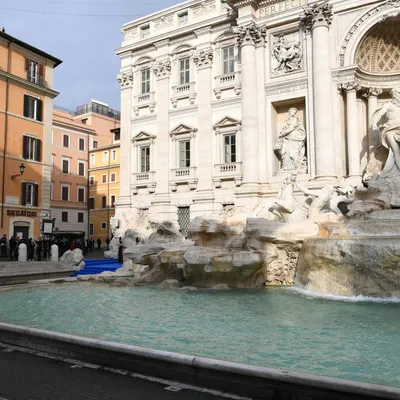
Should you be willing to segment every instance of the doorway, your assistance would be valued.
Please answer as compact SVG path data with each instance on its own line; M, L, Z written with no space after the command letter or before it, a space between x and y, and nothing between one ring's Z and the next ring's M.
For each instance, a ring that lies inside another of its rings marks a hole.
M29 238L29 227L24 226L14 225L14 230L13 234L15 239L18 235L20 239L21 240L25 240L26 242Z

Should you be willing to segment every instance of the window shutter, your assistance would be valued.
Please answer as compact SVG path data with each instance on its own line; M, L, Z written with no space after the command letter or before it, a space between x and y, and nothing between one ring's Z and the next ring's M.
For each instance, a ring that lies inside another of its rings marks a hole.
M24 159L28 159L29 155L28 148L28 144L29 138L27 136L23 136L23 157Z
M38 139L36 141L36 161L41 161L41 147L42 141Z
M26 183L22 183L22 196L21 203L22 205L26 205Z
M25 70L28 71L30 67L30 61L27 57L25 60Z
M29 97L28 95L24 95L24 117L29 117Z
M38 67L38 72L40 76L44 76L44 66L43 64L39 64Z
M33 184L33 206L38 206L38 199L39 185L35 184L34 186Z
M37 100L37 120L39 121L43 121L43 104L42 100Z

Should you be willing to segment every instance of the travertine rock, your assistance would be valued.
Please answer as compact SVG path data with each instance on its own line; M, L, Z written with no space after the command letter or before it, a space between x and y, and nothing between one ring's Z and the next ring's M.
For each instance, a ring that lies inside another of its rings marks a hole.
M296 284L314 292L333 295L386 297L397 296L400 292L400 237L354 237L352 238L315 238L307 240L304 244L299 260L296 277Z
M83 254L81 249L76 249L72 251L70 250L66 251L61 257L60 260L61 262L78 266L78 265L82 265L81 262L82 264L83 258L84 260ZM83 265L84 266L84 262Z

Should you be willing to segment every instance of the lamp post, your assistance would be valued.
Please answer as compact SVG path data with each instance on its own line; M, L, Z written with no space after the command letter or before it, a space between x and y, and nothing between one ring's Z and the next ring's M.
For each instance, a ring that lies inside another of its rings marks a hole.
M16 174L11 176L12 181L13 180L18 177L23 175L25 168L25 166L22 162L20 166L19 165L20 174Z

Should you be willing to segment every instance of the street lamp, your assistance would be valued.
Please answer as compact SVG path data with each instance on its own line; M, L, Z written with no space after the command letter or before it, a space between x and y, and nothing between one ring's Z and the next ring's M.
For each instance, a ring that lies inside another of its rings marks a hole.
M25 168L25 166L22 162L20 166L19 165L20 174L12 175L11 178L13 180L18 177L23 175Z

